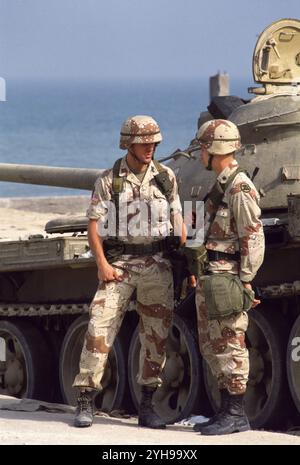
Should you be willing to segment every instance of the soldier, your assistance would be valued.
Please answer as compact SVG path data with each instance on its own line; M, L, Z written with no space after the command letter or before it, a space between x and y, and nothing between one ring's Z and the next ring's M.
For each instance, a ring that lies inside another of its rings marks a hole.
M220 435L251 429L245 413L243 403L249 371L249 357L245 342L245 334L248 324L247 310L261 303L255 298L251 283L263 261L264 251L264 236L262 224L260 220L259 195L254 185L245 172L240 169L234 156L236 150L240 148L240 135L237 127L230 121L218 119L204 123L198 131L197 138L200 143L200 158L207 170L213 170L218 178L205 205L205 245L207 252L208 265L206 273L197 280L196 299L199 343L201 352L217 380L221 398L221 407L215 416L204 424L195 424L194 429L204 435Z
M141 345L138 382L141 386L141 400L139 410L139 425L151 428L165 428L165 423L153 410L152 397L156 389L162 382L160 376L166 360L166 341L172 320L173 304L173 276L170 262L164 255L175 245L175 236L170 237L170 231L174 231L175 223L180 236L183 232L181 208L175 176L171 169L153 160L156 145L162 140L160 128L152 117L139 115L127 119L121 129L120 148L127 150L126 156L116 162L113 168L105 172L97 179L88 211L88 239L98 267L99 286L90 307L90 318L80 361L80 372L75 378L73 386L79 388L78 404L74 424L78 427L91 426L93 419L93 397L101 388L101 381L109 352L120 327L133 292L137 291L137 311L140 317L139 334ZM106 227L111 227L113 222L106 222L109 201L113 201L116 220L116 231L109 232L108 237L102 237ZM185 240L184 235L176 238L178 243ZM149 213L149 217L141 214Z

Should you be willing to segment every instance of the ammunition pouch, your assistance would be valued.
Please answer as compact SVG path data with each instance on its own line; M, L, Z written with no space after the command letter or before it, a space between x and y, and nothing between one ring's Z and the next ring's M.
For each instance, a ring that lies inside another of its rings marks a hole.
M173 186L173 185L166 170L161 170L158 174L154 176L155 181L157 185L160 190L167 198L168 199L172 192ZM156 168L158 169L157 162L156 164Z
M197 277L201 276L205 274L207 270L209 262L208 257L207 250L204 244L200 246L196 247L192 247L186 246L182 249L185 256L188 270L190 275L194 275Z
M245 288L242 283L238 275L227 273L215 273L204 276L200 278L202 282L205 296L205 302L207 307L208 319L217 319L227 317L234 314L250 310L255 296L253 291Z

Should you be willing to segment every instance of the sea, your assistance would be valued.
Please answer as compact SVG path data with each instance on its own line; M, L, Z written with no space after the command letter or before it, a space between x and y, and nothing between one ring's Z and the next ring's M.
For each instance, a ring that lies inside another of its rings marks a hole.
M0 102L0 163L6 163L89 168L110 168L116 159L125 154L118 148L121 123L129 116L137 114L147 114L153 116L159 123L164 140L158 147L155 155L157 159L170 155L177 149L184 149L194 137L197 130L197 121L201 111L205 111L209 101L209 80L204 78L194 79L135 80L123 79L78 81L74 80L6 80L6 102ZM52 187L0 182L0 197L19 197L81 195L88 193L84 191ZM250 79L232 79L230 93L248 99L247 87L253 84Z

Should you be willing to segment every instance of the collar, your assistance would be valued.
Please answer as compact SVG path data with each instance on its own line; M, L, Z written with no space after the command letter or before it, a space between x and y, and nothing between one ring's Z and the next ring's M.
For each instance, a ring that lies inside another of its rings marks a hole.
M225 184L232 173L234 173L238 167L239 166L237 161L235 160L234 160L217 176L217 181L222 184Z
M148 183L159 173L154 164L152 159L147 169L146 173L143 179L142 184L140 181L130 169L126 161L126 156L122 158L122 159L119 172L119 176L122 177L127 177L127 180L134 184L139 185L143 184L143 185Z

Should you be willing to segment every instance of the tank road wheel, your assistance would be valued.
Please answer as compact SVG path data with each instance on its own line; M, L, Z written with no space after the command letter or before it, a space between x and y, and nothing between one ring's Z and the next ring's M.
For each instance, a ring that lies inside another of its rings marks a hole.
M300 414L300 317L299 315L292 327L289 338L287 352L287 369L288 381L291 394L298 411Z
M85 334L88 323L88 315L83 315L75 320L69 328L63 341L60 357L59 368L59 376L62 395L65 402L71 405L75 405L77 397L77 390L72 387L72 383L79 370L79 362ZM102 380L103 390L95 399L96 407L100 410L108 412L121 407L124 396L127 378L126 375L126 363L119 335L118 335L110 352L104 376Z
M249 326L247 332L246 339L250 360L250 371L249 378L245 400L245 408L250 421L253 428L258 428L270 426L279 426L284 420L282 405L286 398L287 385L285 371L285 352L287 336L285 321L281 315L274 309L261 309L253 310L249 313ZM215 411L220 402L220 398L216 383L207 364L204 361L204 378L207 395Z
M0 394L23 398L51 400L52 388L51 382L52 374L52 358L49 350L40 331L31 324L26 321L12 320L0 320L0 337L1 343L0 368Z
M169 336L167 342L167 360L162 374L163 384L154 395L154 402L157 411L163 419L169 423L173 423L189 416L191 413L196 411L200 397L203 391L202 371L200 362L201 358L199 352L197 340L192 329L192 324L175 314ZM132 337L129 349L128 366L129 383L131 394L136 410L138 410L140 395L140 387L137 383L137 377L139 362L140 345L137 327Z

